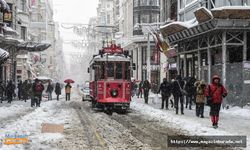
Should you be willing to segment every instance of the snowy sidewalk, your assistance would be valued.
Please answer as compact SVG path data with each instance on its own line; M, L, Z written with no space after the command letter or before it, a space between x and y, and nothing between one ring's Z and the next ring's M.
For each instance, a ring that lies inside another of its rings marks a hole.
M214 135L230 135L247 136L247 146L249 149L250 145L250 109L244 109L237 107L226 110L221 110L219 124L219 128L217 129L212 128L212 127L209 115L209 107L206 106L204 114L205 118L199 118L195 116L195 105L192 106L192 110L184 109L184 115L176 115L174 108L169 107L169 110L164 110L160 109L161 107L161 99L153 103L151 98L148 105L144 104L144 99L140 98L134 97L131 103L131 108L141 113L149 116L163 124L181 131L187 135L211 136Z

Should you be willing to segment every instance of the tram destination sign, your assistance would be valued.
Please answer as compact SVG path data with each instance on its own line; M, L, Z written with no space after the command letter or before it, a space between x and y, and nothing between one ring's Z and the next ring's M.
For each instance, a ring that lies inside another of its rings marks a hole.
M123 49L120 47L114 44L111 44L111 46L103 48L103 52L106 53L112 53L110 54L117 53L123 53Z

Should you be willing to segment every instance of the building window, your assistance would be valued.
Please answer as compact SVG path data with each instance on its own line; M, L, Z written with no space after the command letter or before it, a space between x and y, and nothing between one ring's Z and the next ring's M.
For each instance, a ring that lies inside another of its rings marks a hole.
M170 13L170 19L173 20L177 20L177 1L176 0L172 0L171 3L171 13L170 11L171 15Z
M108 13L107 18L107 24L110 24L110 15Z
M25 42L26 38L26 27L21 26L21 40L22 38Z
M144 46L142 48L142 65L146 65L147 63L147 48L148 47Z
M141 23L149 23L150 21L150 15L148 14L142 14L141 17Z
M139 0L134 0L134 7L138 7L139 5Z
M26 0L21 0L21 10L24 12L26 12Z

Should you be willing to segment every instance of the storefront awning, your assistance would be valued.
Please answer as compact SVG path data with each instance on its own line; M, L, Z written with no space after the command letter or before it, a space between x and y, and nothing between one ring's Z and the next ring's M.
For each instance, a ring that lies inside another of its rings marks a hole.
M177 30L178 27L174 26L176 24L183 25L187 25L188 22L174 22L167 25L161 27L160 29L163 36L168 39L171 44L176 44L180 41L204 34L211 31L216 30L230 29L231 31L232 29L239 30L250 30L250 7L248 6L225 6L227 7L223 7L212 9L211 12L208 10L203 8L199 9L195 12L196 20L200 23L196 24L197 23L190 24L194 26L185 26Z
M10 27L9 27L6 25L5 25L2 27L4 34L13 35L18 35L18 32Z
M197 18L195 18L191 20L186 22L176 21L165 25L161 27L160 28L161 31L164 37L170 35L174 34L178 32L180 32L187 29L192 27L198 24L197 20L195 19Z
M210 11L206 8L204 7L202 7L198 9L194 12L196 18L199 23L202 23L210 20L213 19L213 15L212 15L211 11Z
M0 11L3 12L10 12L10 8L6 1L4 0L0 0L1 8L0 6Z
M250 19L250 6L227 6L223 7L220 7L212 9L211 11L214 17L220 19Z
M51 45L52 44L45 43L29 42L24 42L22 43L21 43L17 46L19 50L26 50L30 52L36 52L43 51L50 47Z
M0 64L3 64L6 60L7 62L7 60L9 57L9 53L3 49L0 48Z

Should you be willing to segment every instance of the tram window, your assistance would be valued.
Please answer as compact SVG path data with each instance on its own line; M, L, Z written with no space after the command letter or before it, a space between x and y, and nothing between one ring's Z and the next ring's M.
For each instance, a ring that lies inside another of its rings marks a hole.
M105 64L103 63L101 63L100 66L100 79L104 79L105 77L105 66L104 68Z
M130 76L131 70L130 72L131 68L130 63L125 63L125 78L126 80L130 80Z
M114 63L108 63L107 66L107 77L114 77Z
M122 63L117 63L116 66L116 79L122 79L122 69L123 71L122 67Z

